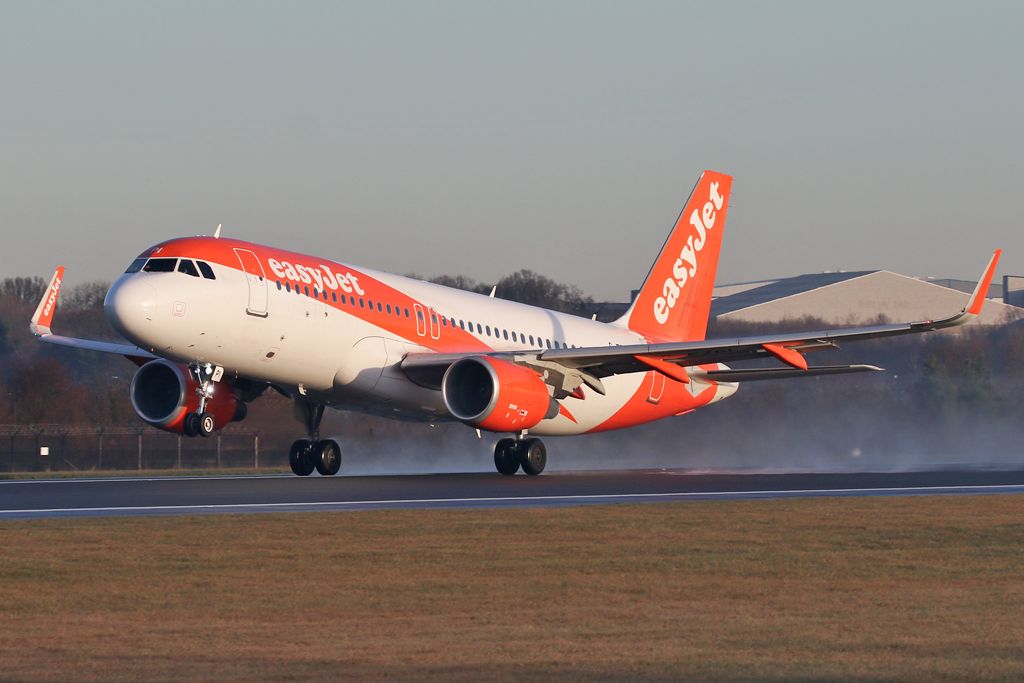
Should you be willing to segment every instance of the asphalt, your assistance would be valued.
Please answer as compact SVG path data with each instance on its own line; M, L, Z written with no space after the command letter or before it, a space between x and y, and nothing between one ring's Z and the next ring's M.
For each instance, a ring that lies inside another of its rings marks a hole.
M1024 494L1024 471L961 470L873 473L700 473L679 470L631 470L546 474L539 477L466 474L331 477L239 476L26 480L0 480L0 520L88 516L178 515L425 508L483 508L665 502L695 500L729 500L825 497L998 494Z

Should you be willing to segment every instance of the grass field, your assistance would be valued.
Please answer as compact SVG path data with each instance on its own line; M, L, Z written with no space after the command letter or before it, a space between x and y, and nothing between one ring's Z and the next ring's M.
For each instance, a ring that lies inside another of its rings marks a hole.
M270 467L250 468L160 469L141 469L57 471L23 472L8 472L0 473L0 480L20 480L86 478L149 477L158 477L173 476L178 477L227 475L225 476L283 474L292 472L288 467Z
M0 680L55 681L80 680L427 680L796 680L1024 680L1024 496L792 500L468 511L389 511L233 516L76 519L0 522Z

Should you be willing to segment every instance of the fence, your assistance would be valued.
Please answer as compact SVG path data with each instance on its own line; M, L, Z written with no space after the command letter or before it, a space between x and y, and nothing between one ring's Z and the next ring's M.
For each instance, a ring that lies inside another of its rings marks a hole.
M147 428L101 427L71 427L63 425L0 425L1 471L59 471L137 469L255 468L286 466L287 454L274 439L261 441L259 433L224 430L208 438L186 437Z

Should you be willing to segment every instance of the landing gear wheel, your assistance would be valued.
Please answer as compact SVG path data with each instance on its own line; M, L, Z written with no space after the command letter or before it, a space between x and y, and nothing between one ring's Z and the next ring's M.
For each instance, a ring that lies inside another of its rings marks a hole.
M301 476L307 476L311 474L315 466L311 453L312 449L312 443L307 440L297 440L292 444L289 455L289 463L294 474Z
M545 469L546 463L546 449L543 443L540 439L533 438L523 441L519 446L518 453L523 471L528 475L533 476L539 475Z
M317 443L311 450L316 470L323 476L331 476L337 474L340 469L341 463L341 452L339 444L332 440L325 440Z
M495 467L500 474L508 476L516 474L520 466L520 459L518 451L518 444L514 439L508 438L503 438L498 441L495 447L494 458Z
M190 413L186 415L183 425L183 432L185 436L193 437L199 434L199 416L195 413Z
M216 429L216 420L210 413L204 412L198 415L198 433L204 437L208 437L212 435Z

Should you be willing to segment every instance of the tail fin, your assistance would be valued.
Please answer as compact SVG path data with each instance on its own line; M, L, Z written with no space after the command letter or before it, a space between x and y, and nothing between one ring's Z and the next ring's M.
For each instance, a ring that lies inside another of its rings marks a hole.
M631 307L615 324L626 327L652 340L667 341L692 341L705 339L715 277L733 177L712 171L705 171L701 176Z

